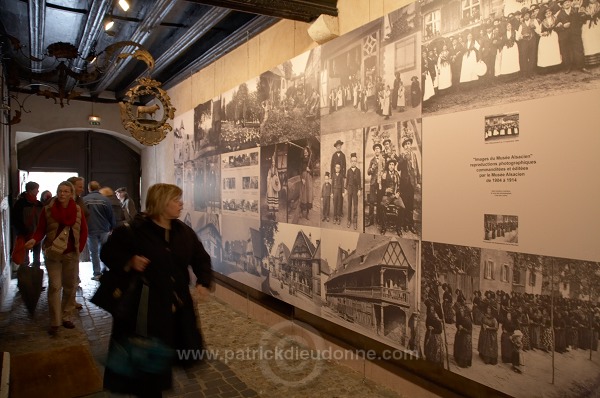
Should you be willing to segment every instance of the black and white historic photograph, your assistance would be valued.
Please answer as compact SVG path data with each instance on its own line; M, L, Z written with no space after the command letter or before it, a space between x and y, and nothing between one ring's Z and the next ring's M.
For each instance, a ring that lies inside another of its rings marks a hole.
M281 64L267 72L262 73L258 79L256 91L251 97L257 101L261 112L260 121L260 140L261 146L319 136L320 130L320 112L322 100L319 91L319 77L320 53L321 47L317 47Z
M418 322L419 272L418 250L419 242L391 236L385 236L323 229L322 235L321 268L329 273L324 284L324 297L327 303L322 309L322 316L347 328L390 345L416 354L418 338L417 329Z
M276 222L287 222L288 215L287 196L288 189L287 178L287 174L288 143L261 146L260 177L260 210L261 220Z
M495 243L512 244L517 245L519 236L518 234L519 220L518 216L513 215L484 214L484 241L491 243Z
M259 160L260 152L259 148L255 148L235 152L225 153L221 155L221 178L222 182L221 187L222 191L221 196L222 213L227 214L235 214L241 217L246 217L259 218L259 195L258 178L260 170L259 165ZM254 184L250 183L254 180Z
M220 232L211 229L206 233L211 233L220 238L222 244L220 264L213 269L218 272L240 282L257 290L262 291L266 282L266 277L263 271L263 260L264 254L263 249L264 245L260 229L260 222L258 218L241 217L237 215L224 214L220 216L221 227ZM205 238L201 237L204 243Z
M220 153L220 149L219 145L221 137L221 114L220 109L222 100L218 97L199 105L194 108L194 126L192 144L192 148L196 156L209 156Z
M268 293L279 299L316 315L320 315L322 306L324 301L323 286L328 273L322 269L322 265L320 257L321 229L312 227L283 223L275 223L268 221L262 223L262 230L265 237L265 247L269 254L265 256L266 282L262 291Z
M415 2L407 6L394 11L345 35L323 44L321 54L322 63L321 70L325 80L321 82L322 111L321 127L324 132L340 131L383 123L387 120L395 120L419 117L421 101L419 96L412 96L412 81L420 76L420 59L418 55L420 45L419 2Z
M365 197L365 232L384 235L388 233L411 239L418 239L421 235L421 178L422 162L421 119L412 119L391 124L370 127L364 129L366 171L364 175Z
M320 205L318 193L320 192L320 180L321 158L320 154L321 144L317 138L309 138L305 139L287 142L287 168L281 171L285 173L286 177L283 182L283 186L287 202L282 204L287 207L287 222L290 223L311 226L319 226L320 222Z
M363 231L363 202L362 198L364 194L363 181L363 129L354 129L334 134L322 134L322 164L321 173L322 183L318 190L322 211L320 217L322 228Z
M484 139L485 142L496 142L501 141L503 142L516 140L519 136L520 131L519 128L519 114L515 112L513 113L508 113L489 115L485 116Z
M423 113L440 113L453 112L515 101L527 100L567 92L600 88L600 27L598 23L600 7L597 0L588 1L486 0L429 0L423 2L421 9L423 17L423 34L421 86L423 98Z
M597 350L600 333L600 307L598 286L600 282L600 267L599 263L424 241L422 245L422 315L420 329L420 349L426 359L442 367L516 397L549 396L585 396L595 389L600 380L600 357Z
M253 78L231 90L221 94L219 101L219 111L217 117L220 123L219 150L222 153L242 150L257 147L260 140L260 125L264 111L258 100L258 90L260 78Z

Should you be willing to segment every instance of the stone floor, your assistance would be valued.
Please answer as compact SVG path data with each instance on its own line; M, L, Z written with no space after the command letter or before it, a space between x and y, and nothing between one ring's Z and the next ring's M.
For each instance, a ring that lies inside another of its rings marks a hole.
M300 397L402 397L399 393L375 384L351 369L327 360L311 360L299 354L308 352L302 341L287 338L283 329L273 331L226 304L212 297L209 301L197 305L201 326L208 350L207 357L202 363L186 370L175 368L174 373L174 388L164 393L164 397L260 397L283 396L287 398ZM34 317L29 316L16 286L16 280L12 281L8 295L0 311L0 351L8 351L13 356L29 352L52 349L72 345L88 345L96 361L99 371L103 373L103 359L106 354L112 321L111 316L91 303L89 299L95 290L97 282L91 280L91 263L80 263L81 288L77 294L77 301L83 305L74 321L77 328L70 330L61 327L57 336L51 337L46 333L48 322L48 307L45 292L41 295ZM286 353L297 353L292 357L267 357L264 352L277 352L278 347ZM100 398L119 396L103 390L87 398Z

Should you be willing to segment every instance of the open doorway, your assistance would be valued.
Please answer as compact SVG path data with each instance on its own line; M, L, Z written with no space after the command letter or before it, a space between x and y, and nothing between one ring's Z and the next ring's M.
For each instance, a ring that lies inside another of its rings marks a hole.
M39 192L38 199L40 199L41 193L46 190L50 191L54 197L56 195L56 191L59 183L73 176L77 176L77 173L73 172L30 172L22 170L19 170L19 182L20 192L25 192L25 184L30 181L33 181L39 184Z

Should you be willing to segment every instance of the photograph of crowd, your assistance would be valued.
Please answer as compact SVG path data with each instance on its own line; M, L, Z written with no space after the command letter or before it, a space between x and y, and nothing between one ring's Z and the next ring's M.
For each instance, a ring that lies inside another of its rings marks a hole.
M507 0L501 1L479 0L424 1L421 9L423 17L423 44L421 53L423 106L423 113L472 108L477 103L488 105L506 102L508 98L529 99L548 95L548 91L598 88L600 57L600 5L597 0Z
M485 117L485 123L484 140L487 142L518 138L519 132L519 113L506 113L504 114L489 115Z
M510 215L484 214L484 238L485 242L518 244L518 216Z
M414 81L420 74L420 61L418 55L420 37L419 12L419 2L415 2L407 6L394 11L339 38L324 44L321 51L322 91L321 127L324 132L343 131L351 128L362 127L383 123L388 120L395 120L419 117L421 103L420 94L413 93Z
M422 242L422 303L423 307L421 351L426 359L444 368L479 381L514 396L547 396L551 394L570 394L577 378L578 388L590 389L600 381L600 358L597 353L600 334L600 289L600 267L599 263L429 242Z

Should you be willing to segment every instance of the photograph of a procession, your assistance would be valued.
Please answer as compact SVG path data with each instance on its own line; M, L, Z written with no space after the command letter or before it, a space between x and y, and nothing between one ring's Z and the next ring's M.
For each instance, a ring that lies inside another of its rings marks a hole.
M600 356L598 352L598 342L600 335L600 263L431 242L422 242L422 257L420 349L424 358L440 367L487 385L515 397L547 397L590 396L600 381Z

